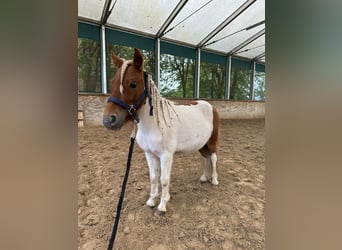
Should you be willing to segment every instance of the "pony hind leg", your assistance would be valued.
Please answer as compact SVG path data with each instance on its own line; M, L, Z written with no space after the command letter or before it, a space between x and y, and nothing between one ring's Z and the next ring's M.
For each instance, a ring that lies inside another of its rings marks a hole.
M216 153L212 153L204 147L200 151L203 157L203 170L204 170L203 174L200 178L201 183L202 182L206 182L211 180L211 183L214 185L218 185L218 179L217 181L218 176L217 171L217 157Z
M204 183L205 182L209 181L210 180L211 166L210 159L208 157L204 157L203 155L202 160L203 170L203 174L200 178L200 182Z
M219 116L217 110L213 108L213 129L212 134L208 141L199 151L204 158L206 159L204 165L204 173L200 179L202 181L207 181L211 177L211 181L213 185L218 185L217 174L217 153L216 155L218 143L219 129ZM208 168L212 175L208 174Z
M212 174L211 179L212 179L211 181L213 185L218 185L218 183L217 176L218 178L216 165L217 161L217 157L216 153L212 153L210 157L211 164L212 168Z

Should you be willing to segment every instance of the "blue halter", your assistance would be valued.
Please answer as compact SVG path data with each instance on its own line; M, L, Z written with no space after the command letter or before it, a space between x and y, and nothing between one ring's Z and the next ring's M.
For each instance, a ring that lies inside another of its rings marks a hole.
M127 110L130 116L138 123L139 123L139 118L136 112L140 106L141 104L146 98L147 96L149 99L149 103L150 109L149 113L151 117L153 114L153 109L152 100L149 89L148 84L148 75L144 70L144 83L145 85L143 93L140 96L136 102L132 105L130 105L115 97L111 96L109 98L107 102L111 102L118 105Z

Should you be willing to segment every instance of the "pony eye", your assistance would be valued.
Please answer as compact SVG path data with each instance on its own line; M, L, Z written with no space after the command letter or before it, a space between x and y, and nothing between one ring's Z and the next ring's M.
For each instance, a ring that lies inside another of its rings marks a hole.
M131 81L129 85L130 88L136 88L137 86L137 84L133 81Z

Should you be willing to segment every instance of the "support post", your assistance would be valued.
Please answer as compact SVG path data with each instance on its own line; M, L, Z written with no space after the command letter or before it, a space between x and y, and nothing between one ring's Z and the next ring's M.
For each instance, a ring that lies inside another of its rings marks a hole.
M155 78L154 80L157 87L159 88L160 80L160 38L156 38L155 43Z
M107 94L107 82L106 63L106 47L105 30L105 26L103 25L101 25L101 31L100 29L101 37L101 42L100 46L101 54L101 78L102 92L103 94Z
M230 86L231 70L231 55L228 55L226 59L226 70L225 87L225 99L229 100L230 98Z
M197 48L196 53L195 75L195 79L194 94L194 98L199 98L199 94L200 78L200 63L201 59L200 57L201 49L199 48Z
M254 99L254 82L255 74L256 62L255 59L252 63L251 75L250 84L250 92L249 99L252 100Z

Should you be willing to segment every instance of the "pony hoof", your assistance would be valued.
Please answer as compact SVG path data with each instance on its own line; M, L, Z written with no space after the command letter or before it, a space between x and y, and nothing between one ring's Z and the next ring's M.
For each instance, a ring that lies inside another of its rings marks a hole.
M155 205L154 201L150 200L149 199L146 203L146 205L150 207L151 208L155 207Z
M209 180L200 178L199 182L200 180L200 183L205 183Z
M199 180L201 184L202 183L205 183L209 180L207 178L202 176Z
M212 184L216 186L217 185L220 183L215 179L213 179L212 182Z
M154 215L158 217L165 217L166 213L165 211L161 211L158 209L156 209Z

